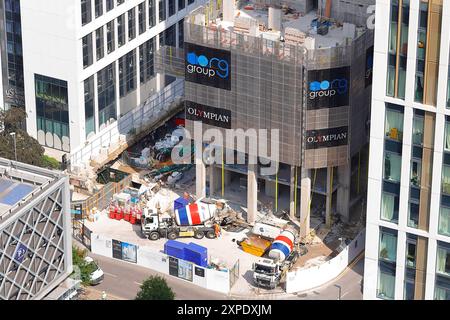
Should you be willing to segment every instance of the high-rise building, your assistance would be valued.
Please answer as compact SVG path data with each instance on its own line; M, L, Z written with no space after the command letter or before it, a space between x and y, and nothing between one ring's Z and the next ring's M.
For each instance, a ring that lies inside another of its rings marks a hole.
M60 172L44 169L0 158L0 300L28 300L41 299L65 280L72 272L72 250L69 178Z
M22 44L21 21L20 0L5 0L0 2L0 46L1 66L0 87L2 87L2 91L0 95L0 109L7 108L11 106L24 107L24 82Z
M236 2L232 0L212 1L192 11L184 23L185 39L184 51L167 47L157 52L156 64L162 71L185 77L186 127L194 140L214 146L214 163L207 163L196 155L196 183L197 197L205 196L207 189L210 195L238 199L247 204L247 221L254 223L265 210L258 206L258 200L265 199L273 212L289 212L291 217L300 221L302 236L309 236L310 221L322 221L322 213L330 227L334 217L339 216L345 223L352 219L350 212L362 211L352 208L364 192L363 177L365 170L360 170L368 140L371 82L370 72L372 56L373 34L366 26L368 7L373 1L349 1L344 5L330 1L260 1ZM223 139L212 135L210 129L220 130ZM273 160L277 168L269 172L268 160ZM243 137L249 138L241 144L234 141ZM203 131L195 131L195 126L202 124Z
M5 0L2 7L1 36L8 40L3 42L2 55L4 99L8 103L8 93L19 92L18 88L24 88L24 103L27 113L27 130L41 145L68 153L85 144L107 127L116 125L119 118L142 103L152 94L172 82L176 78L157 74L154 69L154 52L162 45L183 46L182 22L185 15L202 1L187 0ZM13 92L10 87L18 89Z
M376 17L370 145L365 265L364 278L364 299L450 299L450 99L449 62L450 40L450 2L441 0L376 0Z

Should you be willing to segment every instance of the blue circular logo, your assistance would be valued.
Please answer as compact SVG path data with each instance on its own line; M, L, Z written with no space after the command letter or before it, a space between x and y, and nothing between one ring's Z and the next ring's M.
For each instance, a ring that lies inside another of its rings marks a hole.
M321 82L320 85L320 89L322 90L326 90L330 88L330 82L326 80L325 80Z
M196 65L197 63L197 57L195 53L191 52L192 53L188 53L187 58L188 63L191 64Z
M202 55L201 54L198 58L198 64L203 67L206 67L207 66L209 61L208 60L206 56Z
M313 81L315 82L311 82L310 85L310 90L313 91L319 91L321 87L321 83L317 81Z

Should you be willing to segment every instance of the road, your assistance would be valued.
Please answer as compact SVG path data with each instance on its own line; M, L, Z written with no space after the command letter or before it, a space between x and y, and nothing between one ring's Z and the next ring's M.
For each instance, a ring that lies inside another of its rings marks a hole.
M185 300L211 300L228 299L232 298L226 295L222 294L199 287L183 280L179 279L142 267L125 262L93 254L90 254L98 263L100 267L105 273L104 281L92 289L105 292L121 299L134 299L142 282L151 275L159 275L165 278L168 284L176 294L176 299ZM361 281L363 273L364 261L364 257L362 254L348 269L332 282L309 292L291 295L266 295L258 296L259 299L276 299L299 300L334 300L338 299L339 290L335 285L341 286L341 300L358 300L362 299Z
M105 274L104 282L92 288L101 291L105 291L107 295L109 294L119 298L128 300L135 298L141 284L147 278L152 275L158 275L164 277L169 285L175 293L177 300L212 300L227 299L226 295L205 289L192 284L186 281L169 276L140 266L90 253L89 256L93 257Z

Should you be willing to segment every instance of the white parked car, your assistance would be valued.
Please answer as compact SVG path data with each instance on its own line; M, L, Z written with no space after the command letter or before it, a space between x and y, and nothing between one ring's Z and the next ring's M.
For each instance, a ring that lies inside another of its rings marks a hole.
M95 269L96 270L92 272L90 276L90 283L91 285L95 285L99 284L103 281L104 277L104 273L97 264L91 257L87 256L83 259L89 264L92 264Z

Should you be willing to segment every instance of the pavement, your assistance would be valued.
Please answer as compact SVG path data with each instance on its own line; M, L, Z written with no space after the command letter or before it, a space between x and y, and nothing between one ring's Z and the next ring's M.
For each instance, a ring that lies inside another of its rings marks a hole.
M362 254L335 280L323 286L307 292L292 294L281 293L280 291L270 292L266 291L263 293L255 291L252 295L241 296L232 294L230 296L202 288L192 284L187 281L169 276L146 268L122 261L97 255L90 253L89 255L95 259L105 274L104 281L100 284L86 289L87 293L84 295L85 299L97 300L101 299L102 292L105 291L107 296L107 300L130 300L134 299L143 281L152 275L159 275L166 279L168 284L175 293L177 300L251 300L255 299L268 300L337 300L339 296L339 289L336 285L340 286L341 290L341 300L362 300L362 288L361 283L363 275L364 263L364 255Z

